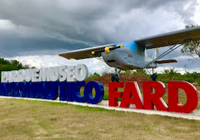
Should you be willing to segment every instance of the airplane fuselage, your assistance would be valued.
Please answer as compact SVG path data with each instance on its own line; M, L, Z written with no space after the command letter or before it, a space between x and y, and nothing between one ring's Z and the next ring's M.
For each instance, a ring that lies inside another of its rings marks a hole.
M137 46L135 42L133 41L131 42L127 42L119 44L117 45L122 45L122 44L126 47L113 50L112 51L108 53L102 52L101 55L102 56L105 63L111 67L116 67L119 69L125 70L140 69L144 67L147 63L151 61L151 60L145 53L145 48L140 46ZM156 64L153 64L148 67L152 68L156 68Z

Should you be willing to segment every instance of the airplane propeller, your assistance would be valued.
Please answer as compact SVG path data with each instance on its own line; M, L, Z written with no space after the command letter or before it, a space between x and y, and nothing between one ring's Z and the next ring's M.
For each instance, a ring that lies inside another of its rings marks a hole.
M96 51L92 51L91 54L93 55L97 53L104 52L107 54L110 53L111 50L114 50L119 48L123 48L124 46L125 45L120 45L122 46L110 47L108 46L101 50Z

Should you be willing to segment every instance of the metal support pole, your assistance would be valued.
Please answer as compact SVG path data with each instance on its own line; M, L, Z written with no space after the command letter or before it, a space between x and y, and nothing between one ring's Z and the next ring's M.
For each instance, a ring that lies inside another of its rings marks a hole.
M152 74L154 74L154 68L152 68Z
M115 66L115 74L118 74L117 70L117 66Z

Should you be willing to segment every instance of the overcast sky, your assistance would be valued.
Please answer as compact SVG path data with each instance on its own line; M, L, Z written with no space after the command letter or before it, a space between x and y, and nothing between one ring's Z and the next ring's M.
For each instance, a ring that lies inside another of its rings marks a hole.
M91 73L96 72L100 73L109 69L105 63L95 59L86 59L78 61L74 60L68 60L57 56L58 53L87 47L112 43L118 43L124 41L129 41L151 36L154 35L177 30L185 28L185 25L200 25L200 4L195 0L108 0L56 0L6 0L0 0L0 57L11 60L12 59L16 59L24 64L28 64L39 68L42 67L66 65L73 65L83 63L87 65ZM165 68L174 67L180 72L184 72L184 65L186 65L186 70L191 72L194 71L200 71L200 60L193 61L188 61L188 57L182 55L179 49L164 58L174 58L178 60L178 64L172 64L162 65L156 69L159 72ZM160 49L160 53L161 53L168 48Z

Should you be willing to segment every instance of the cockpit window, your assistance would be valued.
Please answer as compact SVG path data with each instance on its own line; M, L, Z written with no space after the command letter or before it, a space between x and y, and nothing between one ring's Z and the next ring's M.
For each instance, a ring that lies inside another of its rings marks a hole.
M137 46L137 54L143 56L145 55L145 47L143 46Z

